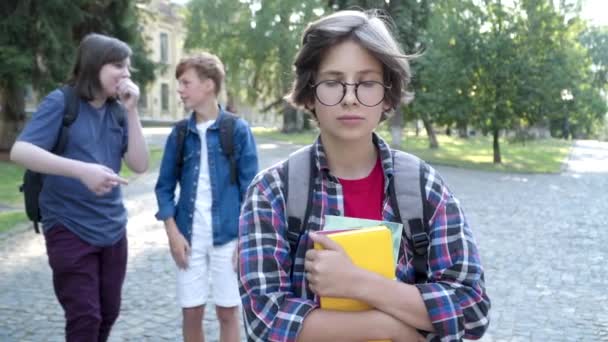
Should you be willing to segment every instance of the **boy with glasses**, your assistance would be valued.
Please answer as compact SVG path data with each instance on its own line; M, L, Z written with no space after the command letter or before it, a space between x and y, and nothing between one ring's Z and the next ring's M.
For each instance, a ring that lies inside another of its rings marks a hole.
M320 135L311 148L312 201L307 222L296 244L292 244L287 198L287 161L259 173L250 186L242 209L239 233L240 287L247 333L250 341L352 341L389 339L393 341L458 341L464 338L480 338L487 328L490 303L485 291L484 274L473 236L458 202L434 169L418 159L420 184L406 184L421 189L429 240L426 282L418 283L412 262L413 245L409 239L402 239L400 256L395 272L398 281L390 280L355 266L340 246L325 236L315 233L323 228L326 215L338 215L377 220L398 221L389 192L391 182L408 180L395 178L394 159L395 153L374 131L387 114L413 98L406 90L411 77L407 59L380 18L372 12L344 11L329 15L309 25L303 35L302 46L295 60L295 79L289 99L295 104L312 112L320 129ZM319 308L319 296L352 298L369 304L373 309L359 312L341 312ZM324 250L312 250L313 241L324 246Z

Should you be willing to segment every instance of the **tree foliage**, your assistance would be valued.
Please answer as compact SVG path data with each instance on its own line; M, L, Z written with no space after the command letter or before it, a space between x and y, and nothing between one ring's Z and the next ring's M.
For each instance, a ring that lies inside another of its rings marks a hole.
M146 57L142 38L139 31L135 3L130 1L108 0L101 1L23 0L7 0L0 3L0 44L0 97L2 101L0 113L0 151L9 149L26 118L23 98L25 93L26 85L43 94L67 80L72 66L79 41L87 34L93 32L103 33L114 36L130 44L134 52L132 64L137 70L133 77L142 84L153 79L154 66Z

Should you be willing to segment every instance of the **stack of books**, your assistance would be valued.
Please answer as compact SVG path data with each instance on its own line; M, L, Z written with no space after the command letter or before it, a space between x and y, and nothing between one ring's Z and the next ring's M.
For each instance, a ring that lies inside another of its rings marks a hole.
M325 235L342 246L350 258L353 264L361 268L378 274L390 279L394 279L395 275L395 262L393 257L391 232L386 226L375 226L371 227L347 230L325 231L317 232ZM361 301L347 298L329 297L320 297L320 308L341 311L362 311L372 309L369 305ZM320 244L314 243L314 249L324 249Z

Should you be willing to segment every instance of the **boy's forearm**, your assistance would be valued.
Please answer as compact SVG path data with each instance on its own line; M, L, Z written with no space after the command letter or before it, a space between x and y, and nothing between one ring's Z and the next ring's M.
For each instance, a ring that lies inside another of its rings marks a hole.
M148 169L149 161L147 144L143 135L143 130L136 110L129 113L128 126L128 147L125 159L128 167L133 171L139 173L143 173Z
M385 278L376 274L366 271L359 286L352 288L354 289L353 298L363 301L376 308L398 319L408 325L421 330L432 332L434 331L428 312L421 295L416 286Z
M301 330L298 336L298 342L349 341L388 340L393 338L398 334L400 322L388 315L378 310L372 310L360 312L343 312L328 310L316 309L306 316Z
M67 158L56 155L37 146L27 142L17 141L11 149L10 158L12 161L30 170L46 174L56 175L74 178L79 178L82 170L85 163L80 161Z
M169 219L164 220L165 229L168 236L170 236L174 234L179 232L178 228L175 221L173 217L167 218Z

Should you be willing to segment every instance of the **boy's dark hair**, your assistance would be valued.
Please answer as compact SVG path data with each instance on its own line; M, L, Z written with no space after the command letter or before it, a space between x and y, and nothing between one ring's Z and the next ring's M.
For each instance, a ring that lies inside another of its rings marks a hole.
M224 66L220 59L216 55L206 52L202 52L197 55L183 58L176 68L175 78L178 79L185 72L189 69L194 69L201 80L208 78L214 82L215 86L215 94L219 96L225 76Z
M314 102L314 93L311 85L315 83L315 79L321 60L329 48L350 39L358 43L380 61L383 67L384 82L391 87L385 94L385 98L392 111L401 103L409 103L413 98L413 94L407 90L411 79L411 74L408 60L411 56L405 55L388 29L387 18L382 18L377 11L366 12L352 11L341 11L322 18L308 25L303 35L302 45L295 58L295 77L290 94L286 97L293 105L310 110L309 105ZM385 115L381 118L385 120Z
M100 83L99 74L102 67L107 64L121 62L132 55L132 49L125 43L118 39L97 33L92 33L83 38L78 48L77 55L71 77L68 83L76 89L76 93L85 100L90 101L94 99L96 94L102 92L102 87Z

